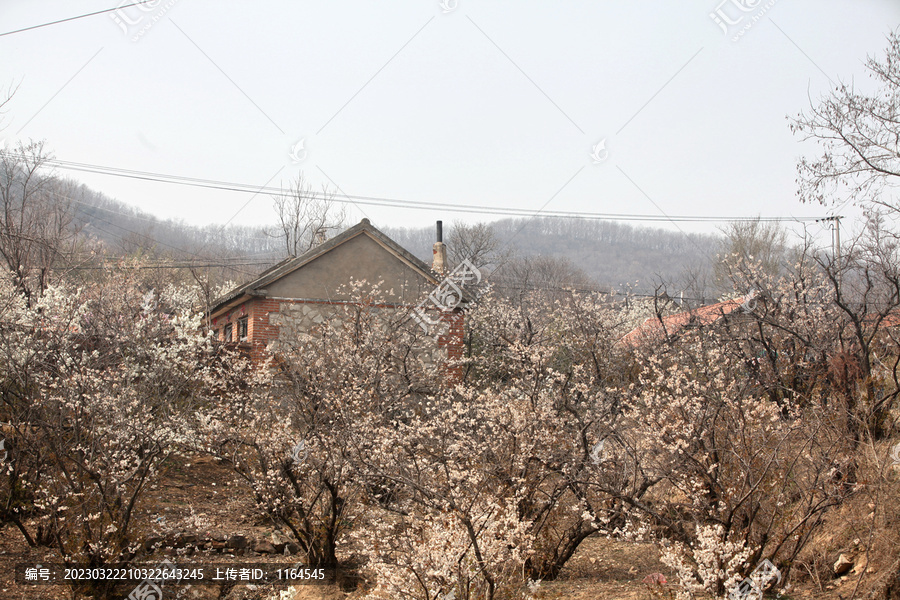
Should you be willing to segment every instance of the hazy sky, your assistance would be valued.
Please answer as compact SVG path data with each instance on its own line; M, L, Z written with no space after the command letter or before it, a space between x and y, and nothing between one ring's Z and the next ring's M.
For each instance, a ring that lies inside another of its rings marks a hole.
M669 216L825 216L825 207L801 205L796 198L796 158L816 149L791 135L787 120L842 79L870 88L863 64L867 55L883 53L886 34L900 24L898 0L806 0L572 1L568 2L443 0L362 2L155 0L139 8L127 0L1 0L0 33L119 6L119 10L0 37L0 85L19 87L5 114L0 140L44 139L59 161L242 184L256 188L287 184L301 169L317 186L324 182L350 196L518 209ZM235 222L262 224L274 221L270 195L207 189L85 172L62 171L102 192L156 214L197 224ZM422 226L439 219L488 220L499 216L407 207L399 208L358 204L350 212L351 223L366 215L377 225ZM710 231L711 224L678 223L683 231Z

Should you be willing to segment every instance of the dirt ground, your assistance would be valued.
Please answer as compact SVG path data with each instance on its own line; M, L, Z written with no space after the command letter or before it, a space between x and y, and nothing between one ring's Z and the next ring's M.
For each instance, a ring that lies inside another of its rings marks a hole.
M152 489L138 514L138 523L147 528L151 534L162 537L183 531L192 531L203 537L224 539L237 533L251 539L272 539L273 527L264 520L255 517L246 487L231 471L208 458L175 460L168 465L159 485ZM651 595L642 580L649 574L660 572L671 580L671 575L658 560L658 553L652 545L621 542L595 537L585 541L556 581L542 583L536 596L543 600L563 599L578 600L649 600L666 596ZM363 595L353 582L346 579L335 584L286 587L232 585L196 585L189 588L165 588L162 600L267 600L278 597L279 590L287 590L282 600L355 600ZM60 562L53 551L45 548L30 549L14 526L0 530L0 600L69 600L73 595L66 585L30 585L15 582L14 571L16 565L34 565ZM295 562L290 556L207 549L189 553L189 561L218 564L275 563L289 565ZM855 581L845 578L828 583L832 587L823 591L801 588L791 593L785 600L848 598ZM180 560L163 552L158 552L146 562L155 563L166 558Z

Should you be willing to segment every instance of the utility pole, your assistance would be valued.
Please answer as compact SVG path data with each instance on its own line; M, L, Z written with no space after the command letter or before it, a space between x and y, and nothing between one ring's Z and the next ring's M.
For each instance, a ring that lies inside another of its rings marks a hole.
M833 251L833 263L835 270L836 281L839 287L842 279L842 268L840 262L841 256L840 233L840 220L844 217L840 216L835 215L818 219L815 222L824 221L828 221L832 222L832 229L833 233L832 237Z
M835 215L818 219L816 219L816 222L821 222L828 221L832 222L832 236L833 256L835 260L839 260L841 257L840 234L840 220L844 217Z
M834 224L834 249L835 257L839 260L841 257L840 230L840 224L841 216L834 216L832 217Z

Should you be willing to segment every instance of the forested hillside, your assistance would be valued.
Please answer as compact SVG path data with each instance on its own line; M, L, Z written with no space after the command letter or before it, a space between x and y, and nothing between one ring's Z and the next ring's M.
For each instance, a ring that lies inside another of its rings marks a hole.
M539 217L530 219L503 219L489 224L500 249L510 252L512 257L529 257L540 256L564 259L583 272L597 287L622 289L628 287L644 293L653 291L659 282L671 283L680 290L691 276L688 272L708 277L716 254L721 248L722 236L673 232L659 228L639 227L620 222ZM435 233L433 223L418 229L384 227L384 232L424 260L430 260ZM450 225L448 239L452 243L454 225Z
M675 232L657 228L634 226L620 222L536 217L531 219L503 219L486 224L497 242L497 249L507 260L539 256L561 259L583 272L592 287L621 289L627 287L643 293L652 292L660 282L671 283L673 289L682 290L689 276L700 274L708 277L715 256L721 245L721 236ZM251 227L232 224L198 227L172 220L163 220L122 200L113 199L84 185L69 181L70 197L76 225L84 236L100 241L112 255L128 256L137 254L205 265L214 263L226 278L238 280L250 277L285 257L285 245L279 234L274 210L271 227ZM384 232L424 261L430 263L435 236L434 223L423 219L423 227L403 228L384 223L374 223ZM457 221L444 224L448 244L452 244L454 229L464 225ZM585 278L564 283L584 286ZM354 223L342 222L344 229Z
M172 220L163 220L150 213L132 206L128 202L111 198L86 186L75 183L72 203L76 224L84 235L102 241L111 251L127 255L137 252L165 255L181 259L220 259L224 257L241 257L247 262L265 262L281 260L281 246L279 240L267 234L264 228L230 224L225 227L214 225L198 227Z

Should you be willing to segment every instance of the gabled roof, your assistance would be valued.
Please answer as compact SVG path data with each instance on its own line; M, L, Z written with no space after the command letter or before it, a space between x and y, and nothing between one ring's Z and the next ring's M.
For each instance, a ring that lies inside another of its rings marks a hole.
M742 297L694 309L660 318L656 317L648 318L639 326L624 336L619 343L632 347L645 343L654 343L662 341L669 335L675 334L689 326L696 325L708 325L714 323L728 315L745 306L751 298L747 297Z
M254 280L237 288L215 300L208 314L212 315L226 308L236 305L250 297L262 296L265 287L299 269L319 257L360 235L367 235L431 283L437 285L439 281L428 265L416 257L372 225L365 217L361 222L297 257L289 257L265 271Z

